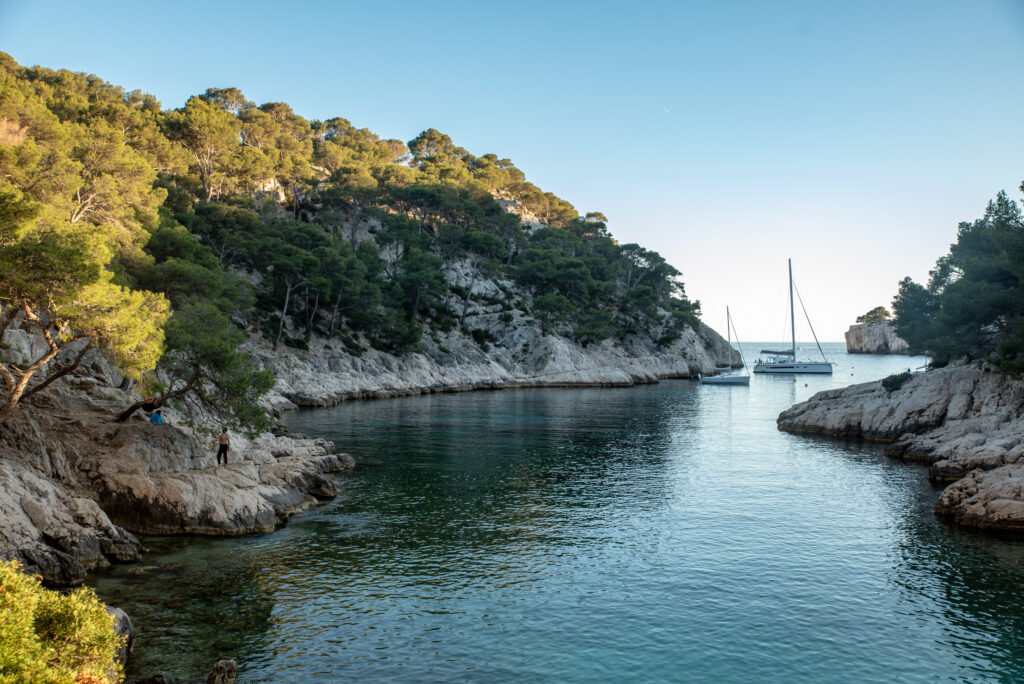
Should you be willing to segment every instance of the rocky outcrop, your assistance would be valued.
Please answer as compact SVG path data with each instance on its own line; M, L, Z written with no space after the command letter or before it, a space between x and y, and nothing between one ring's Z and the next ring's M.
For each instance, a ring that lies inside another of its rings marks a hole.
M122 609L107 605L106 610L114 619L114 626L115 632L121 640L121 642L116 659L122 666L126 663L134 644L135 630L130 618Z
M909 354L907 342L896 335L894 326L887 322L852 324L845 334L847 353L887 354Z
M233 434L229 466L215 467L215 437L176 423L174 409L167 410L170 424L150 425L140 415L122 424L112 419L132 399L122 391L102 385L89 377L74 377L26 401L0 429L0 507L0 557L21 559L28 571L40 574L51 584L70 585L82 582L87 571L117 561L138 560L140 545L135 533L230 535L269 531L289 516L339 491L329 473L352 467L352 458L335 452L330 441L266 434L252 440Z
M1024 532L1024 464L1016 463L989 470L977 469L947 487L942 493L936 506L936 512L950 517L960 524L978 528L1012 532Z
M884 453L891 456L928 463L932 480L952 483L941 495L936 511L951 516L963 525L992 529L1024 531L1024 384L979 363L972 363L912 375L902 387L890 393L878 381L823 392L779 414L778 428L791 432L871 439L890 442Z
M695 377L699 373L712 374L716 365L739 364L739 357L717 333L702 324L699 331L687 328L679 339L663 348L648 339L606 340L586 347L560 335L546 334L537 326L519 321L503 321L500 311L477 313L472 317L474 328L486 332L486 338L494 341L481 344L458 330L423 340L424 351L398 356L370 348L357 356L314 337L308 351L291 350L287 353L275 353L260 339L251 340L249 352L263 367L274 372L277 382L266 401L277 410L305 406L326 406L350 399L379 398L421 393L536 386L630 386L666 378Z
M237 665L234 660L220 660L215 663L213 669L206 679L206 684L234 684L237 673Z

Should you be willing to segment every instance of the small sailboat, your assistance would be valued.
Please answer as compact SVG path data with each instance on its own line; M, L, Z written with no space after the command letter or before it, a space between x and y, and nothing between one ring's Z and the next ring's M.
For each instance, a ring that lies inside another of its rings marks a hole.
M716 385L738 385L749 386L750 376L746 371L746 366L741 347L739 352L744 373L737 374L730 372L708 377L698 374L698 379L701 384ZM733 349L731 339L734 328L728 306L727 307L727 339L730 349ZM732 365L724 367L716 367L715 371L732 371ZM739 345L738 334L737 335L737 345Z
M789 291L792 346L790 350L761 350L761 354L766 354L767 358L758 360L753 369L753 373L800 374L832 374L834 364L826 359L812 327L811 331L819 350L822 355L823 361L797 361L796 356L795 326L792 268L791 258L788 262L789 272Z

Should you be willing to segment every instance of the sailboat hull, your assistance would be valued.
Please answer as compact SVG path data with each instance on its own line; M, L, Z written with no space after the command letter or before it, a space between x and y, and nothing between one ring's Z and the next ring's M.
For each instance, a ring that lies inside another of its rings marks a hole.
M807 362L779 361L781 362L758 363L753 367L753 373L797 374L833 374L833 364L826 362Z
M699 379L701 384L712 385L749 385L750 375L716 375L718 376L705 377L701 376Z

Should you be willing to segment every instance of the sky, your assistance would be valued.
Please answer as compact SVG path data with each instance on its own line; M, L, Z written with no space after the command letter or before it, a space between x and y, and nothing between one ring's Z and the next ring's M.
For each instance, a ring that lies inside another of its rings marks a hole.
M1024 173L1024 87L1024 0L839 2L467 2L191 2L157 3L0 0L0 48L22 64L89 72L119 85L152 93L169 109L210 87L239 87L253 102L284 101L309 120L341 116L384 137L409 141L425 128L437 128L474 154L507 156L537 185L573 203L579 212L602 211L615 238L657 250L682 272L688 296L701 302L705 322L724 333L727 304L742 341L786 339L787 259L819 340L838 342L857 316L879 305L889 305L903 276L925 281L929 269L955 239L958 222L980 218L987 202L1002 189L1018 200ZM797 305L797 338L812 337Z

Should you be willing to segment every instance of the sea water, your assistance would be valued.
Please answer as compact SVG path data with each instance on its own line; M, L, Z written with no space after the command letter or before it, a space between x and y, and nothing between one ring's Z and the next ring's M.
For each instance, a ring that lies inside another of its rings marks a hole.
M838 363L833 376L753 376L749 387L703 386L687 379L616 389L531 389L442 394L344 404L285 416L291 430L331 439L358 461L356 470L339 476L342 494L271 534L229 539L146 538L150 550L142 564L118 566L90 580L102 597L130 613L138 632L130 673L202 677L218 658L235 659L243 682L431 681L634 682L1024 681L1024 543L953 528L935 517L933 507L940 490L928 483L926 467L887 459L877 444L792 435L776 430L777 413L816 392L921 366L919 357L846 355L839 344L824 349ZM760 345L746 346L748 362ZM800 358L814 358L806 344Z

